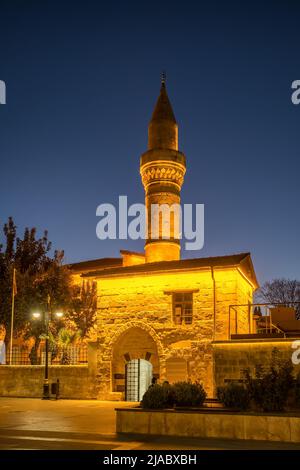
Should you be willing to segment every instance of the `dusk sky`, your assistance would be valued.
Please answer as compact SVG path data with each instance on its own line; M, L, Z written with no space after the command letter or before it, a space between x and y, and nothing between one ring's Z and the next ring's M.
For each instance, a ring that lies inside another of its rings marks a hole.
M187 171L181 195L183 203L205 203L205 245L201 251L182 251L183 258L221 255L251 251L259 282L279 277L300 278L300 183L300 107L291 102L291 83L300 78L300 3L296 1L200 2L133 2L0 0L0 80L6 81L7 105L0 105L0 157L1 161L0 208L1 225L12 215L21 235L25 226L36 226L40 234L47 228L54 249L64 249L67 262L118 256L120 249L142 251L143 241L101 241L96 238L96 207L102 203L117 203L119 195L128 195L129 203L144 202L144 193L139 174L139 157L147 148L147 127L159 92L161 71L166 70L168 92L179 127L179 148L187 157Z

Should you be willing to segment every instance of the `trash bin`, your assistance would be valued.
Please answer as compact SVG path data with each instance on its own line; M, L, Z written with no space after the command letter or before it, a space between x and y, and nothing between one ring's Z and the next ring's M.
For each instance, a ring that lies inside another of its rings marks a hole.
M51 386L51 393L52 395L56 395L56 399L58 399L59 395L59 379L57 379L57 381L52 383Z

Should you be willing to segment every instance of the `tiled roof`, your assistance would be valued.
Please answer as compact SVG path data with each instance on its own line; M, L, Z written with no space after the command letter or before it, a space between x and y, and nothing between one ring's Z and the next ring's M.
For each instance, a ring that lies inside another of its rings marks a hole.
M231 255L212 257L188 259L150 263L136 265L123 267L124 266L117 266L103 269L99 269L83 274L83 277L104 277L121 275L132 274L156 272L165 271L194 269L204 267L211 267L234 266L240 265L242 262L244 272L252 281L254 285L258 286L257 280L255 274L250 255L250 253L240 253Z
M72 271L81 272L95 270L100 270L122 266L122 258L100 258L102 259L97 259L79 262L70 264L69 266Z

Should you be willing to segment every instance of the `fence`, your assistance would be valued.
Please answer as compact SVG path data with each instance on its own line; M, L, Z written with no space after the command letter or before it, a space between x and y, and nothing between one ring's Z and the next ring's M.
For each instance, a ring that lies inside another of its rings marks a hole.
M48 356L48 365L74 365L85 364L88 362L87 351L87 346L83 345L84 346L69 346L65 348L57 348L49 351ZM13 346L12 351L12 365L41 365L45 364L45 350L44 346L40 347L37 354L34 358L30 348L19 346Z

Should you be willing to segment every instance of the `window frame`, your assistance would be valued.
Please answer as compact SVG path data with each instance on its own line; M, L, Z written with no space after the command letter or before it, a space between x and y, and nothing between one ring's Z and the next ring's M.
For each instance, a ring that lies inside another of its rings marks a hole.
M194 298L193 295L194 291L190 291L176 291L172 292L172 321L174 325L179 326L191 326L193 323L193 316L194 310L193 306L194 302ZM181 308L181 313L176 315L176 309L178 309ZM176 298L177 295L177 300Z

